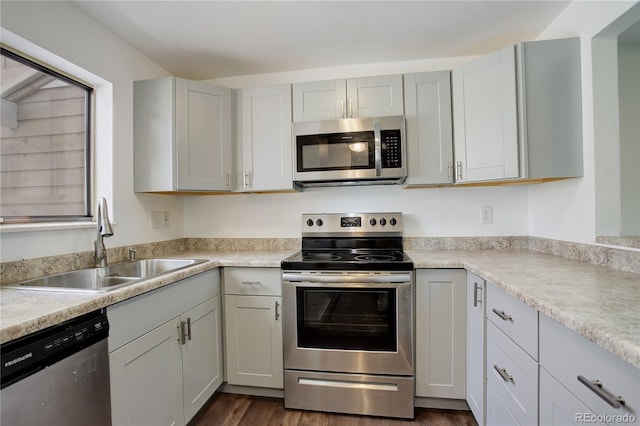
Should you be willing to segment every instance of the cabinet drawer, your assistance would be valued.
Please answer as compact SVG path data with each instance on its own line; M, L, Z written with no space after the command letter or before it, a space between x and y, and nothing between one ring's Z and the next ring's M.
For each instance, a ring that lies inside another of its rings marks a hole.
M540 425L550 426L573 425L578 425L586 423L601 426L605 424L598 420L595 414L590 412L587 407L583 404L563 386L546 372L542 367L540 370Z
M540 365L564 386L594 413L607 416L634 416L636 424L640 421L640 369L629 364L546 316L540 315ZM595 392L603 393L603 391L609 394L614 398L619 396L626 402L618 408L614 408ZM590 381L600 380L601 389L596 388L592 390L579 380L578 376Z
M537 424L538 397L538 364L509 338L492 323L487 322L487 380L520 424L532 425Z
M281 272L280 268L264 268L242 267L224 267L224 280L225 294L252 295L260 295L281 296Z
M487 384L487 392L486 401L487 405L486 410L486 424L490 426L515 426L519 424L490 384Z
M487 318L537 361L538 358L538 312L533 308L518 300L499 289L492 283L487 283L487 294L486 299L487 307L486 312Z

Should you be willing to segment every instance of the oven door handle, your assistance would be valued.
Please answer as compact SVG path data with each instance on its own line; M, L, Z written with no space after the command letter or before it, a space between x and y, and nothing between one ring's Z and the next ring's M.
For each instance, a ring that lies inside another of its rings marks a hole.
M283 281L288 282L328 283L365 283L411 283L411 274L391 274L387 275L369 274L352 274L348 275L344 274L322 274L288 273L283 273L282 276Z

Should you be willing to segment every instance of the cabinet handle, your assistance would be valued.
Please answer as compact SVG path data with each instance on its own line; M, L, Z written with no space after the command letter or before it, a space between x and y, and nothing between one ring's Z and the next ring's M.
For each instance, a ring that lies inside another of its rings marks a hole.
M181 344L181 345L185 345L186 341L185 327L185 323L184 321L180 321L179 332L179 340Z
M248 285L261 285L261 282L259 281L242 281L241 284Z
M499 367L496 365L494 365L494 368L502 378L505 382L509 382L515 383L513 377L514 376L509 375L506 369L504 368Z
M478 300L478 294L479 290L481 293L482 289L478 284L477 282L474 282L474 302L473 306L476 307L477 307L478 303L482 303L482 299Z
M456 161L456 169L457 171L456 180L462 180L463 177L462 172L462 161L458 161L457 163Z
M341 101L342 115L341 113L342 118L346 118L347 117L346 106L346 98L343 98Z
M191 319L189 318L187 318L187 337L190 342L192 340L191 325Z
M353 98L349 97L348 114L349 118L352 118L353 116L353 106L352 99Z
M448 163L447 168L447 177L448 179L452 179L453 165L450 163Z
M591 381L583 376L579 375L577 377L578 380L612 407L618 409L625 404L625 400L620 396L615 396L603 388L602 383L598 380Z
M246 189L247 185L247 172L245 171L243 171L243 189Z
M277 300L275 303L275 320L277 321L280 317L279 309L280 305L280 304Z
M493 312L503 320L506 321L513 321L511 316L508 314L506 314L504 310L500 311L499 311L495 308L493 308Z
M227 175L227 181L228 189L231 189L231 172L228 172Z

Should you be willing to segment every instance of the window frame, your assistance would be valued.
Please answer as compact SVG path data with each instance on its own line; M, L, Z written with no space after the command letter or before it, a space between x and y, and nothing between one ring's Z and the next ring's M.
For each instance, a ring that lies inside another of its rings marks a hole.
M84 110L84 172L84 214L72 215L0 216L0 225L7 224L81 222L93 221L93 206L91 201L93 192L93 159L94 119L93 114L95 107L95 91L94 87L57 70L53 67L33 60L27 56L0 44L0 55L21 63L84 90L85 95Z

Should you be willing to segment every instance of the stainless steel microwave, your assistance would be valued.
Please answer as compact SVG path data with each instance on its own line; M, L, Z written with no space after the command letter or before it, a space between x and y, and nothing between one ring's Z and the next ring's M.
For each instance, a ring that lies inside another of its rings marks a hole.
M311 122L293 123L294 186L300 188L318 186L361 185L376 184L396 184L404 182L407 176L405 130L405 121L403 116L389 116L391 117L358 118Z

